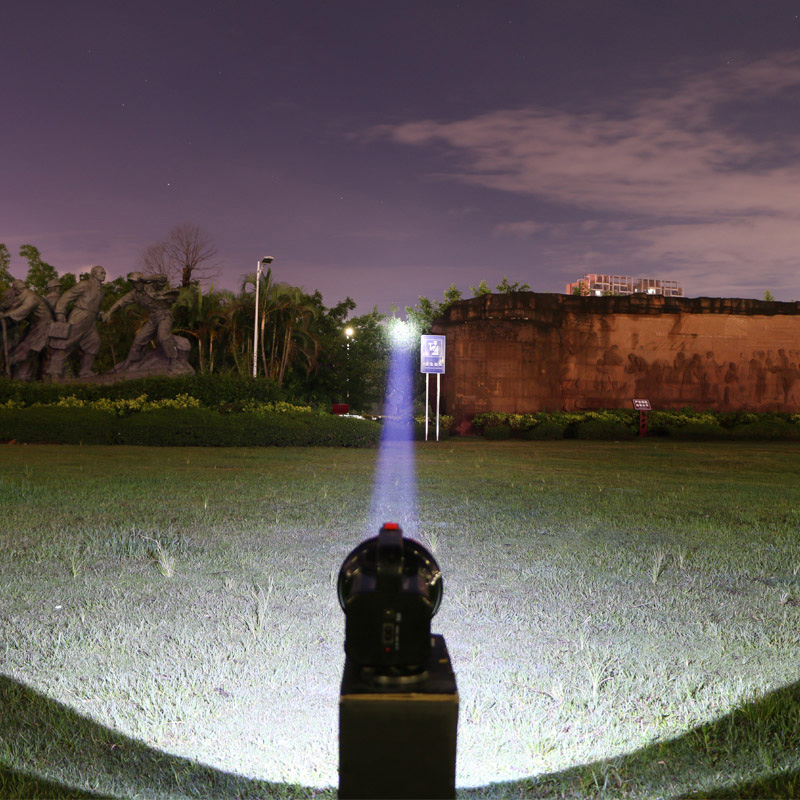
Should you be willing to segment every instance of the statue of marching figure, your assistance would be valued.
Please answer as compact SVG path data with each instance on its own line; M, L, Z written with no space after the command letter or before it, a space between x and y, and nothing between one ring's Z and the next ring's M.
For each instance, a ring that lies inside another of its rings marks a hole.
M166 276L162 274L144 275L138 271L126 276L134 288L118 300L100 317L103 322L108 322L116 311L129 305L137 305L148 311L148 317L138 330L125 360L114 367L113 373L126 373L149 372L152 365L144 362L145 350L154 339L158 346L152 354L153 358L161 361L169 373L193 371L188 364L189 343L183 337L172 335L173 316L172 307L177 298L179 290L170 286Z
M8 299L8 308L0 315L3 325L2 330L6 372L12 374L14 379L28 381L37 379L39 369L39 358L47 343L48 331L53 319L51 310L47 303L21 280L16 279L12 281ZM16 324L28 320L28 327L23 336L10 347L7 340L6 319Z
M55 307L56 322L50 325L48 348L49 361L46 372L50 378L60 379L64 375L67 359L76 349L80 355L78 377L84 378L96 375L92 369L101 344L96 324L105 292L103 285L107 273L102 266L93 266L87 278L81 280L59 297Z

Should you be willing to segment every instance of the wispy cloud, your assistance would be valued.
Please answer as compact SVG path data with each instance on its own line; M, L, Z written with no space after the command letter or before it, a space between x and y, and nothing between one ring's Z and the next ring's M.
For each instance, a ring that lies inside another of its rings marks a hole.
M787 109L796 106L800 89L800 53L786 53L679 79L670 90L659 89L633 97L621 113L618 104L608 113L533 107L497 111L454 122L426 120L376 128L371 134L404 145L442 148L453 164L445 178L491 189L535 197L592 215L602 211L603 221L591 219L579 229L583 238L597 236L609 245L609 220L618 223L613 234L630 257L675 268L686 267L696 272L723 266L731 272L732 285L756 268L776 275L800 255L800 134L781 125L793 115L774 114L776 102L788 94ZM533 219L496 223L491 234L518 236L553 234L555 228ZM768 120L758 117L770 103L773 111Z
M521 238L528 238L536 234L548 233L551 234L557 234L565 228L565 226L551 223L544 223L531 220L525 220L521 221L498 223L492 228L492 235L497 237L506 236L511 236Z

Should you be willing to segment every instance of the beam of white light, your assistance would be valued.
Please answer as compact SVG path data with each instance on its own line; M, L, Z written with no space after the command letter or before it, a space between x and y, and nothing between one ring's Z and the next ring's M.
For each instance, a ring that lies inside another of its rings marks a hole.
M376 535L382 524L387 521L399 522L406 536L415 535L417 524L417 500L413 434L413 410L416 351L414 346L417 336L415 326L394 318L390 323L389 332L392 346L391 359L384 406L384 421L377 466L374 478L370 518L370 535Z

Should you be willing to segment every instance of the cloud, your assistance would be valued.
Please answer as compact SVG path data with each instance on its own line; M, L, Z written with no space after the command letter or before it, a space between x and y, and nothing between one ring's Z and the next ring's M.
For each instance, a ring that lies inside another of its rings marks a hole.
M795 261L800 248L800 205L797 200L800 183L800 134L781 126L791 115L773 114L765 119L765 108L791 94L785 108L795 107L800 89L800 53L782 53L760 60L682 78L671 90L653 90L630 99L624 112L588 112L531 106L488 113L454 122L425 120L375 128L370 134L405 146L438 147L453 167L443 174L450 180L535 198L591 214L598 212L623 224L616 234L621 245L631 249L629 256L679 267L701 263L742 271L758 265L778 270ZM527 220L495 224L492 235L532 236L548 229L539 222ZM608 244L609 225L593 219L579 230L583 237L598 235Z
M542 223L531 220L526 220L522 221L498 223L492 228L492 236L498 237L505 236L509 236L521 238L528 238L536 234L543 233L556 233L557 229L564 226L559 226L548 223Z

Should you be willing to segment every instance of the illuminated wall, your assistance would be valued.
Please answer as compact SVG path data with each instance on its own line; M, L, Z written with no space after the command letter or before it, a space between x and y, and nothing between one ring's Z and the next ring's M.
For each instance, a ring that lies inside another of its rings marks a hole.
M697 410L800 411L800 304L724 298L672 298L648 295L584 297L555 294L519 293L504 295L488 295L455 303L434 326L434 332L447 335L447 370L443 380L443 406L460 421L484 410L522 413L543 410L574 410L608 408L631 408L632 397L649 398L654 409L693 407Z

